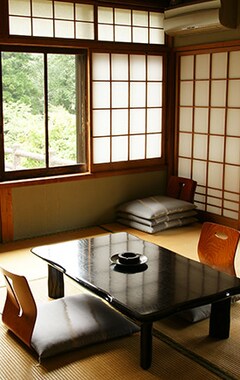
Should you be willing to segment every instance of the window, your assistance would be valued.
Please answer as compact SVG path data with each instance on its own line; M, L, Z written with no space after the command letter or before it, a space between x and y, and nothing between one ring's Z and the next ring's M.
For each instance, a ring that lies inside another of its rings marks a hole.
M180 62L179 103L178 107L179 113L178 171L179 175L191 177L198 182L195 202L200 210L220 217L227 218L237 221L239 217L239 200L240 192L239 188L240 178L240 130L239 126L240 114L240 51L227 51L202 54L181 55Z
M86 160L84 131L85 127L85 82L86 54L63 54L59 52L24 52L2 51L1 56L2 97L3 109L3 143L4 159L2 165L2 177L12 177L14 172L20 172L23 177L23 172L38 168L40 176L45 173L54 174L63 166L76 166L85 169Z
M49 0L9 0L9 26L11 35L19 35L64 38L87 39L91 40L94 39L94 10L93 5L83 4L77 4L69 2L65 2Z
M0 33L0 125L3 138L0 141L0 181L80 173L155 167L165 162L163 119L164 119L164 60L166 52L163 25L163 14L158 11L158 6L153 5L149 8L138 4L135 9L116 2L99 6L95 1L67 0L4 0L4 15L0 15L0 24L4 19Z
M136 10L125 9L106 7L98 7L98 40L107 41L126 42L160 44L164 44L163 15L162 13Z
M155 12L136 10L108 7L96 6L97 12L94 13L94 5L71 1L66 2L57 0L8 0L9 8L9 27L11 35L17 35L64 38L107 41L160 44L164 44L163 14L159 12ZM95 35L94 24L98 24L97 35ZM97 15L95 20L95 14Z
M93 164L116 163L130 161L138 161L162 157L162 83L163 79L162 75L163 57L158 55L137 54L99 53L94 53L92 57L92 106L93 140Z

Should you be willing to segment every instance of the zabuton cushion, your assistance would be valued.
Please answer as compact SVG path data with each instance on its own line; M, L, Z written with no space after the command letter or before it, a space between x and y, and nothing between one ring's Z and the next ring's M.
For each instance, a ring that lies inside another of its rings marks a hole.
M152 196L146 198L134 200L129 202L124 203L117 208L117 212L134 215L138 217L146 219L151 220L168 215L173 214L181 213L187 211L192 210L197 207L192 203L166 196Z
M139 331L139 327L130 321L99 298L89 294L80 294L72 296L61 298L57 300L47 302L39 306L37 318L32 337L31 343L32 347L36 352L40 360L65 352L112 339L129 335Z
M119 218L116 220L120 223L142 231L150 234L160 232L171 228L183 226L188 225L192 223L197 222L197 218L193 217L186 217L184 218L178 218L173 220L162 222L153 226L151 226L141 223L136 222L132 220L125 218Z

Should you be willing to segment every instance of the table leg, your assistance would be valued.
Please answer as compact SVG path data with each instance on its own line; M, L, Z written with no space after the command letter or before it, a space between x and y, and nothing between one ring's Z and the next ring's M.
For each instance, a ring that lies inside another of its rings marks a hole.
M50 265L48 265L48 294L50 298L55 298L53 299L64 297L64 284L63 273L52 266Z
M151 366L152 356L152 323L150 322L143 322L141 326L141 367L146 370L147 369Z
M229 337L230 325L230 315L231 297L229 297L222 300L212 303L210 321L209 335L216 338L221 339L225 339Z

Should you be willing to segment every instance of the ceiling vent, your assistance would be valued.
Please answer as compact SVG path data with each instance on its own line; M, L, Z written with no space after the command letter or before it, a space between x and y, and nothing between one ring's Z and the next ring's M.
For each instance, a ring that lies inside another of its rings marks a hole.
M219 30L224 30L237 27L237 10L238 12L237 0L211 0L192 4L179 6L169 9L164 12L164 29L166 34L172 36L205 32L209 32Z

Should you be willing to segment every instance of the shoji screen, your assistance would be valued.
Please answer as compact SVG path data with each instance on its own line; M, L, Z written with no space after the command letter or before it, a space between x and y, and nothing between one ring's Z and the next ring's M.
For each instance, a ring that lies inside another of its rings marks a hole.
M183 55L179 56L179 86L178 109L178 174L182 176L191 177L198 182L197 191L195 202L200 210L231 219L239 222L240 176L240 48L239 51L213 52L201 54Z

